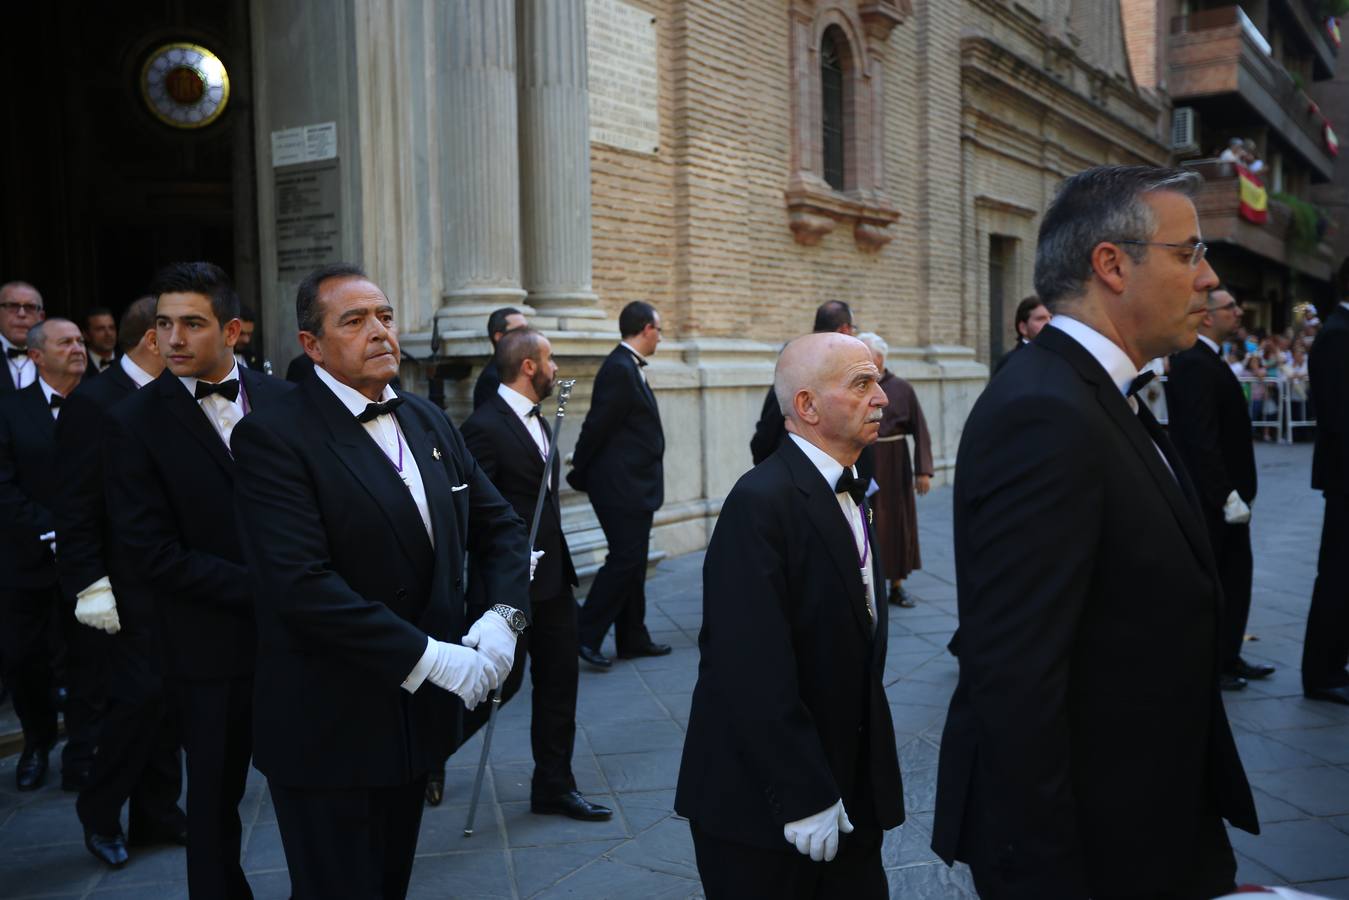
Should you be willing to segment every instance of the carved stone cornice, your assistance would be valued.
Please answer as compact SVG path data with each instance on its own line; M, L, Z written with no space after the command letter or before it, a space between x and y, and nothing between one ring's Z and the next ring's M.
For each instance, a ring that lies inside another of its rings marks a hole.
M822 184L816 185L804 179L796 179L785 192L790 227L797 242L811 246L816 245L841 222L853 222L855 239L860 249L869 252L878 250L894 238L888 227L898 221L901 214L882 193L837 192Z
M913 13L911 0L872 0L859 4L858 13L869 37L877 42L885 42L895 26L902 24L905 18Z

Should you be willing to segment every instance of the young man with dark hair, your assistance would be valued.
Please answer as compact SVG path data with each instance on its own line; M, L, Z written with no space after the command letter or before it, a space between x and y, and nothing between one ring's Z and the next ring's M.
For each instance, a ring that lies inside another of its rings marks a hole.
M147 597L156 610L166 652L165 677L180 703L188 779L187 887L194 898L250 898L251 892L240 865L242 827L238 813L251 758L254 661L257 643L252 576L245 565L233 500L235 465L230 443L234 428L248 413L277 403L290 388L286 383L238 365L233 353L240 329L238 298L226 274L212 263L198 262L171 264L157 275L152 289L157 299L155 336L167 369L153 382L112 407L104 447L108 511L116 544L114 552L127 561L133 584L126 595Z
M993 374L997 373L1016 352L1034 340L1044 326L1051 320L1052 316L1047 307L1037 295L1031 295L1021 300L1017 307L1014 321L1018 339L1014 347L1000 357L993 369Z
M518 309L512 307L503 307L495 310L490 314L487 324L487 334L494 350L504 334L530 326L527 319ZM495 354L485 365L475 383L473 397L473 408L476 410L493 397L501 381Z
M588 494L608 543L608 555L594 581L579 616L580 657L598 668L609 668L613 662L601 652L601 644L611 624L615 626L616 649L621 658L669 654L671 646L654 642L645 625L645 578L650 535L654 513L663 503L663 455L665 444L658 405L643 371L662 338L660 315L650 304L635 300L624 307L619 316L621 342L606 358L595 378L592 400L573 454L573 468L566 478L571 486Z

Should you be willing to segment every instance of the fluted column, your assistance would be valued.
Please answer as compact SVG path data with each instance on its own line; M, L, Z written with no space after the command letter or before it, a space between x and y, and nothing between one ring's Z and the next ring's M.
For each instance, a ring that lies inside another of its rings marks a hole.
M502 305L520 305L525 296L520 277L520 210L514 0L444 0L436 38L435 89L438 93L438 152L442 198L439 206L444 264L442 329L481 328L488 311Z
M585 0L515 0L517 10L521 210L521 237L523 285L538 317L556 317L562 330L584 329L604 318L592 289L591 210Z

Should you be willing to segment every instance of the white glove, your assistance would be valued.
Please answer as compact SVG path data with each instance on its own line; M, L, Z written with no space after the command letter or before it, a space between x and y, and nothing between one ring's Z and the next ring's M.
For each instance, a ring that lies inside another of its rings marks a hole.
M533 550L530 554L530 581L533 581L539 560L545 553L545 551L539 550Z
M1251 509L1241 498L1235 489L1229 495L1223 508L1224 519L1227 524L1244 524L1249 523L1251 516Z
M486 697L490 689L488 672L491 665L483 655L467 647L435 640L436 657L426 678L437 686L458 695L463 701L467 709L472 709Z
M77 621L86 626L104 631L109 634L116 634L121 628L118 615L116 601L108 577L104 576L78 593L74 614Z
M794 845L800 854L809 856L813 861L832 861L837 853L840 833L850 833L854 830L840 799L828 808L814 815L786 824L783 829L785 839Z
M478 653L486 658L490 688L495 690L505 680L512 669L516 647L516 635L501 615L489 610L476 621L462 640L463 646L477 649Z
M56 534L54 530L43 533L38 537L39 541L43 541L47 542L52 553L55 555L56 551Z

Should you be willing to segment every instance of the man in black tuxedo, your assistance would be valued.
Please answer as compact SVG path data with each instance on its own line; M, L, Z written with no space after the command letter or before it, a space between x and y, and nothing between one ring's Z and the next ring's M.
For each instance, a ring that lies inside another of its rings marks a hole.
M281 402L250 416L234 434L239 473L236 503L249 568L256 580L258 631L255 764L267 776L295 898L371 897L400 898L406 894L415 854L427 773L457 740L462 708L451 691L471 709L508 675L528 607L529 557L523 523L492 485L444 414L426 400L389 387L400 360L393 310L382 291L355 266L340 264L317 270L299 285L296 307L302 345L315 364L314 373ZM463 574L466 560L495 604L466 630Z
M514 330L528 327L528 320L518 309L511 307L503 307L492 311L487 322L487 332L494 351L503 335ZM494 352L493 358L488 361L476 380L473 393L473 409L478 409L496 395L497 388L502 383Z
M675 801L676 811L690 820L698 866L708 900L720 898L888 898L881 856L882 833L904 820L902 788L891 717L883 683L887 645L886 603L875 590L883 581L868 523L871 515L854 464L862 448L875 442L886 398L869 348L853 337L824 332L789 342L775 367L775 391L786 418L788 438L772 456L741 478L727 497L709 545L703 571L704 615L699 640L701 656Z
M1017 308L1014 321L1018 339L1016 344L1012 349L1001 356L994 366L992 374L996 375L1014 354L1033 341L1043 327L1051 320L1052 316L1048 309L1038 296L1032 295L1021 300Z
M238 810L248 772L252 740L252 694L256 637L252 587L233 510L235 463L229 446L233 429L248 413L275 405L291 387L284 382L237 365L233 350L239 331L239 299L223 270L207 262L171 264L157 275L151 292L157 297L156 339L167 368L155 381L111 407L105 439L106 505L116 543L112 552L125 562L135 581L118 598L146 597L156 612L164 652L165 677L180 707L188 783L187 885L194 898L251 898L239 860L241 827Z
M610 809L587 800L577 791L571 764L574 742L578 676L577 607L573 592L577 578L562 527L558 487L560 457L555 456L532 553L541 554L530 585L531 627L521 639L517 662L505 684L502 700L509 700L523 679L523 652L528 652L532 683L531 744L535 766L531 786L531 809L537 813L556 813L587 821L610 818ZM527 526L531 526L552 434L539 406L553 391L557 369L548 339L531 328L513 328L500 337L493 357L502 380L495 393L462 426L469 451ZM470 571L470 609L485 606L480 580Z
M0 347L4 353L5 368L0 373L0 394L12 392L33 384L37 377L36 367L26 352L27 333L32 326L43 320L45 314L42 297L32 285L20 280L0 285Z
M1325 319L1309 354L1310 399L1316 411L1317 424L1312 473L1312 488L1323 492L1325 507L1317 571L1306 627L1301 665L1303 691L1307 698L1349 705L1349 558L1349 424L1349 302L1341 301Z
M88 360L79 327L69 320L56 318L34 324L25 331L28 358L36 372L36 379L25 388L0 396L0 659L25 741L15 774L18 791L36 790L45 782L49 752L57 737L57 711L53 701L53 662L50 638L56 625L58 590L54 550L58 536L52 511L59 478L53 463L55 424L65 398L78 386Z
M1172 356L1166 389L1169 434L1195 484L1222 584L1224 603L1221 641L1218 649L1221 668L1220 685L1224 690L1242 690L1250 679L1263 679L1276 671L1273 666L1250 664L1240 656L1250 607L1253 565L1249 522L1257 488L1257 477L1248 404L1241 385L1222 356L1221 344L1235 333L1242 319L1242 310L1231 293L1219 287L1208 292L1206 312L1200 323L1196 345Z
M635 300L624 307L619 318L621 342L608 356L596 374L590 408L576 444L568 484L588 494L609 546L605 562L597 574L579 615L579 655L594 667L609 668L613 662L601 653L601 644L611 624L615 626L616 649L620 659L670 654L671 646L654 642L645 625L645 580L650 534L655 510L662 506L664 494L663 457L665 442L657 402L643 372L661 339L660 315L650 304Z
M116 542L105 497L104 438L112 408L159 376L164 367L155 329L157 298L148 295L133 302L123 314L118 337L122 354L110 369L81 385L65 402L56 429L56 464L61 483L54 510L60 537L57 560L64 604L62 617L69 625L67 732L71 732L71 711L83 695L93 695L103 708L97 728L97 752L76 805L89 851L104 864L118 868L128 860L128 838L121 828L121 809L129 800L129 844L141 845L162 841L185 844L187 819L176 803L181 792L180 738L176 715L166 696L159 661L161 655L152 597L140 585L135 572L115 550Z
M1136 393L1147 378L1138 372L1147 361L1191 346L1216 277L1207 262L1192 197L1201 179L1191 172L1140 166L1093 168L1066 180L1041 222L1035 273L1035 288L1055 318L1011 364L1018 376L993 378L968 417L958 453L953 504L958 600L959 677L941 742L933 847L946 862L968 861L980 897L1021 899L1208 898L1234 890L1235 861L1222 821L1257 832L1254 804L1217 688L1222 592L1197 496L1178 454Z
M117 361L117 323L112 311L105 307L97 307L86 314L85 318L84 333L89 360L83 380L90 380L112 366Z

